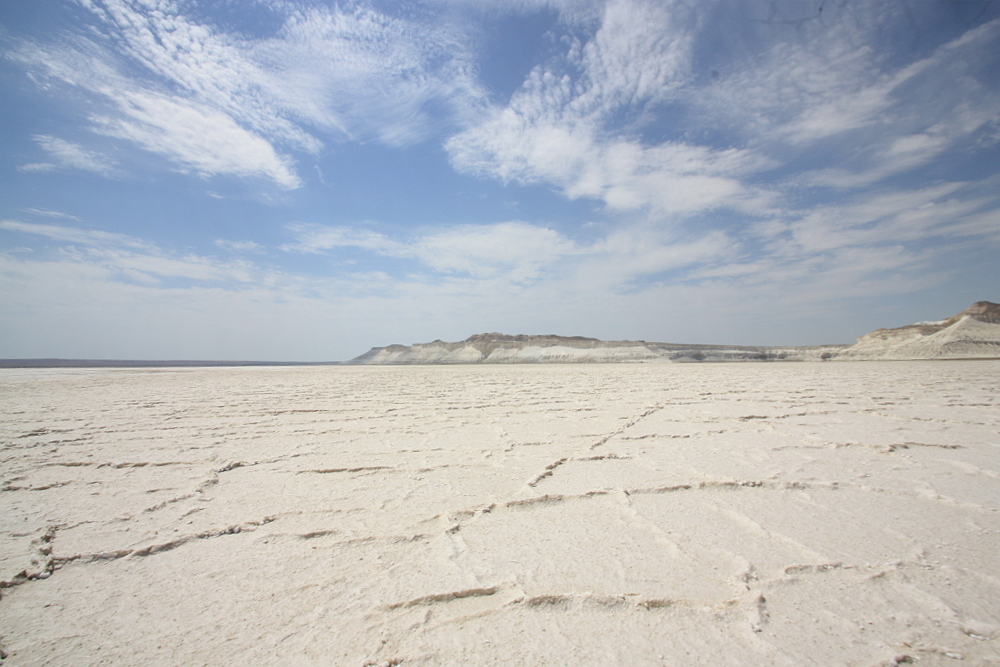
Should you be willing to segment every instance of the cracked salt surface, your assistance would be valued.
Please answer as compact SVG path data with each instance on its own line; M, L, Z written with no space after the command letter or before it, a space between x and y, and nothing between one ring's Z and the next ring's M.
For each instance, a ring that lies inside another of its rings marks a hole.
M9 666L125 664L466 665L799 665L1000 664L1000 361L698 366L660 365L149 369L0 371L0 661Z

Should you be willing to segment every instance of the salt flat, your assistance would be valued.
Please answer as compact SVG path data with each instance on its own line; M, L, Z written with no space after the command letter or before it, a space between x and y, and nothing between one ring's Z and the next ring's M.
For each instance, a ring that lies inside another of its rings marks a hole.
M58 370L0 371L0 580L5 581L0 613L4 665L596 665L1000 665L1000 361L684 365L666 364Z

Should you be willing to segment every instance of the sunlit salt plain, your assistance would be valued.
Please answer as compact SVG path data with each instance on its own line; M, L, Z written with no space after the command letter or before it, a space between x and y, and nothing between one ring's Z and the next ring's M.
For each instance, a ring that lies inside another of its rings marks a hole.
M661 364L0 371L0 504L0 632L6 667L36 665L742 665L997 665L1000 656L1000 361L679 365Z

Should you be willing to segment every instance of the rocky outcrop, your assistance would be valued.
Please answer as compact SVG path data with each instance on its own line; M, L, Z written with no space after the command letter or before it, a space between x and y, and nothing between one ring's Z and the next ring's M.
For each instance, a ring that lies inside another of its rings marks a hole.
M395 345L374 348L348 363L381 365L428 364L523 363L591 363L733 361L800 361L832 358L846 346L780 347L689 345L634 341L603 341L591 338L548 335L506 335L498 333L476 334L461 342L436 341L409 346Z
M347 363L379 365L432 364L568 363L778 361L1000 358L1000 304L981 300L956 316L936 322L924 322L893 329L879 329L859 338L855 345L833 345L802 347L720 346L653 343L642 341L606 341L578 336L478 334L459 342L435 341L423 344L376 347Z
M1000 304L981 300L952 318L934 322L922 322L897 328L876 330L857 339L857 343L843 351L836 357L841 360L886 359L900 360L919 359L1000 358Z

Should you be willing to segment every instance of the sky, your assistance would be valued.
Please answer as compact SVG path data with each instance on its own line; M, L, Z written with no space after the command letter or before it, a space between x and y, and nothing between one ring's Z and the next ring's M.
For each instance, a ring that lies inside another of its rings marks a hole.
M0 2L0 358L348 360L375 346L462 339L476 333L551 334L682 343L781 345L847 343L874 329L949 317L977 301L1000 299L1000 3L920 0L673 1L669 0L37 0Z

